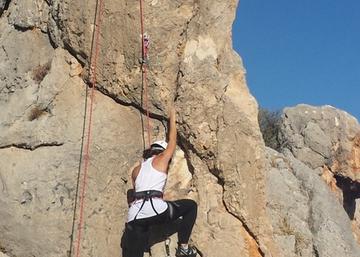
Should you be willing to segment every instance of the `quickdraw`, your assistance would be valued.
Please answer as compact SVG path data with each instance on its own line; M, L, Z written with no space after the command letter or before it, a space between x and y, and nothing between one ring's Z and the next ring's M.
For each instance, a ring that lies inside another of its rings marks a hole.
M170 254L170 246L171 240L168 236L168 238L166 238L165 243L165 247L166 257L171 257Z
M149 54L150 41L150 37L145 31L145 33L140 35L140 37L143 42L144 48L143 53L141 57L140 59L139 57L139 61L141 65L149 65L149 57L148 52Z

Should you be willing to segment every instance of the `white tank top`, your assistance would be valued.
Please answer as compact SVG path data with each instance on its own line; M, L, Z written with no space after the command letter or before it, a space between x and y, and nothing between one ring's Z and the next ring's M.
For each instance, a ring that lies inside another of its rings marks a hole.
M155 157L151 157L143 162L140 169L139 173L135 181L135 192L138 192L150 190L155 190L163 192L167 178L167 174L163 172L158 171L152 166L152 162ZM159 214L164 212L167 208L167 203L163 199L159 198L154 198L152 199L156 213L152 207L150 201L146 201L140 211L139 210L143 203L143 199L139 199L133 202L129 209L127 222L133 221L138 212L136 219L140 219L155 216L157 211L158 215Z

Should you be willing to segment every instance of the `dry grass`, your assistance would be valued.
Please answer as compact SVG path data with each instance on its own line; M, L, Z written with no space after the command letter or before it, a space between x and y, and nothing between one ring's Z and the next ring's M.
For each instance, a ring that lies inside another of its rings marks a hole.
M37 66L32 72L32 78L35 82L40 83L48 73L51 67L51 63L50 61L45 64Z
M294 229L291 226L287 218L284 217L279 227L281 231L282 231L284 235L294 235L295 233Z
M301 234L301 232L295 230L297 229L293 228L286 217L285 216L281 222L280 227L279 227L283 235L290 236L292 235L295 236L295 252L297 253L301 253L301 250L306 246L310 244L309 240L304 237L305 236Z
M33 120L37 119L46 113L47 113L46 109L42 108L38 106L34 107L30 112L29 117L28 116L29 121L33 121Z

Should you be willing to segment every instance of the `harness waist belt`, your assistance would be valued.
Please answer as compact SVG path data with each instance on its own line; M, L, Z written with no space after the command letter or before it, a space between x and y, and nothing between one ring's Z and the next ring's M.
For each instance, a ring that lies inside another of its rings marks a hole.
M156 190L148 190L146 191L135 192L134 194L134 198L137 200L142 199L146 201L152 198L163 198L163 192Z

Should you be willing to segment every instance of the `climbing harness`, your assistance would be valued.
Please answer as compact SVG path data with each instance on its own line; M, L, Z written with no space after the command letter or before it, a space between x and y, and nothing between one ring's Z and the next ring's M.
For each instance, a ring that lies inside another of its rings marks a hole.
M88 106L87 95L88 97L88 85L86 86L85 109L82 138L80 159L79 166L75 199L75 203L71 239L70 243L69 256L71 257L73 249L74 248L77 257L80 257L80 248L82 232L84 220L84 214L85 196L87 177L90 158L90 150L92 122L94 105L96 78L96 71L99 53L100 27L104 6L104 0L97 0L96 2L94 23L95 25L92 37L90 57L90 65L89 69L90 73L90 82L91 86L90 101L90 106ZM77 229L76 243L74 244L75 223L78 201L80 206L79 213L79 219ZM81 188L79 191L80 185L81 162L84 158L83 171L83 175ZM87 129L86 133L85 132L87 113L89 113ZM86 143L84 147L85 138L85 133L86 135Z
M163 194L161 191L153 190L146 190L148 191L135 192L134 195L135 200L143 200L142 204L137 213L135 216L134 220L135 220L142 209L145 203L145 202L150 201L152 208L156 214L156 215L160 215L159 214L156 210L153 204L153 198L163 198Z

